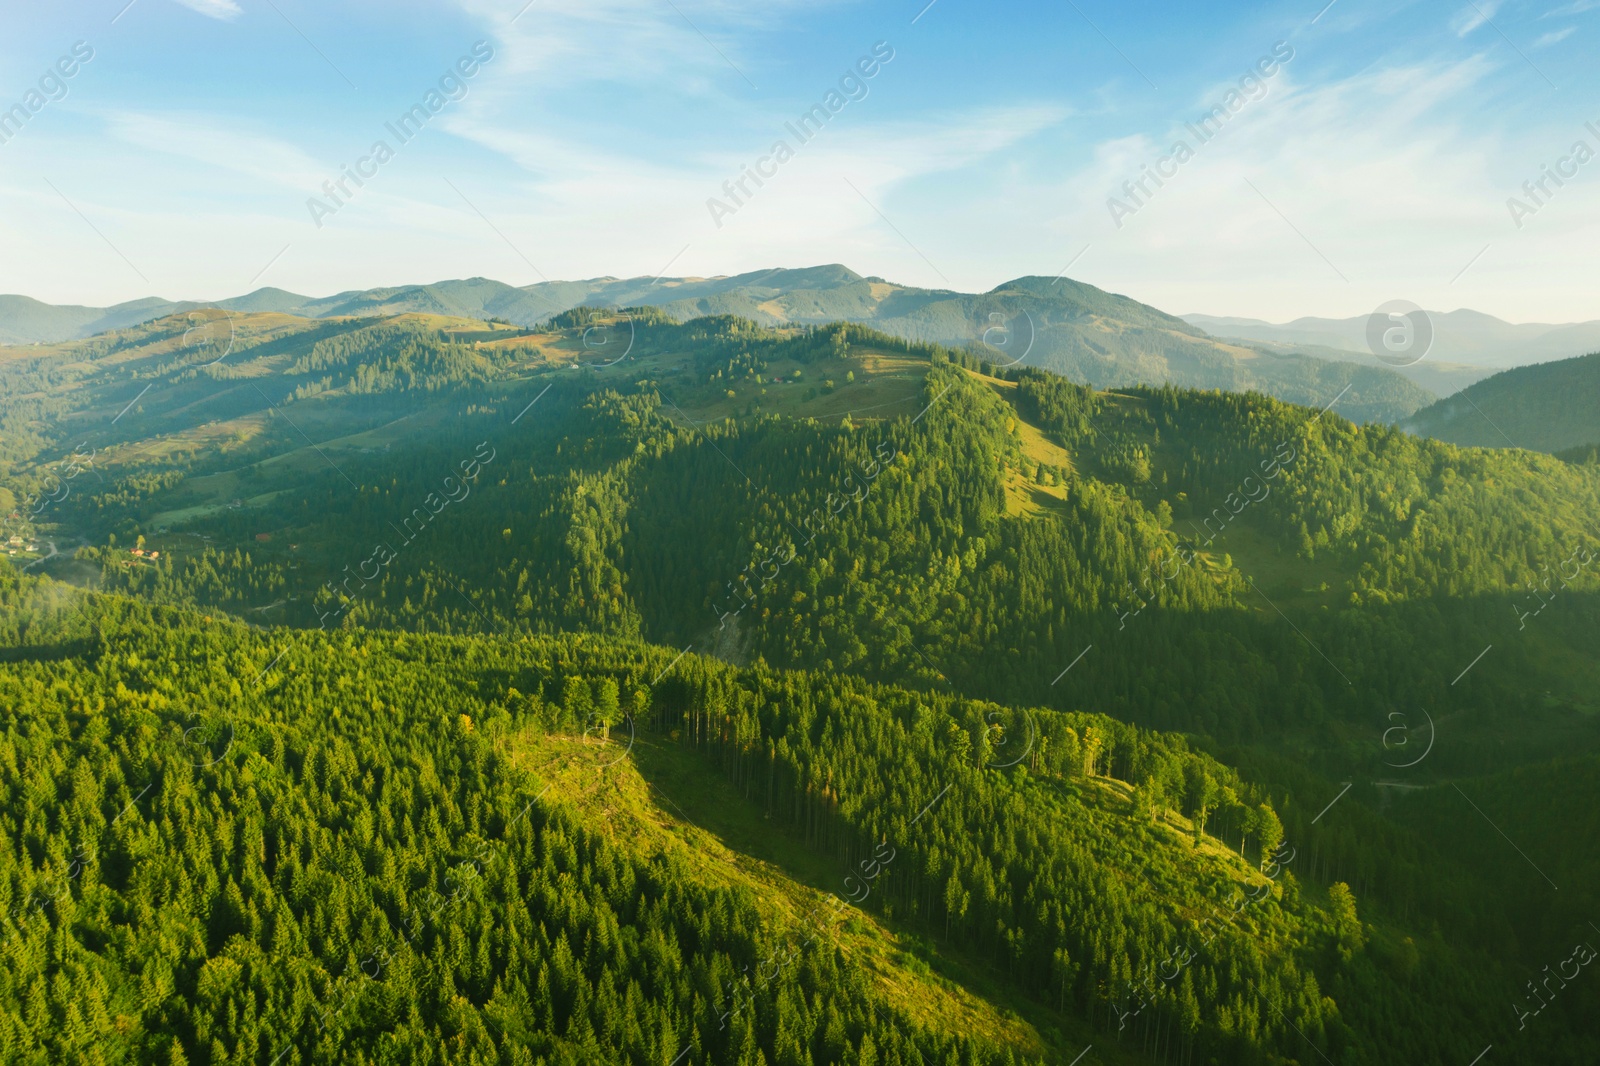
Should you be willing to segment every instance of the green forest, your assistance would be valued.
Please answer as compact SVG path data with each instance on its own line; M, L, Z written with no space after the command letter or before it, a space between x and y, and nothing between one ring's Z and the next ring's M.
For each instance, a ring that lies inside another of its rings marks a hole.
M938 1064L1474 1064L1600 1062L1595 979L1583 971L1600 939L1593 785L1600 738L1600 471L1590 455L1458 446L1346 416L1338 381L1314 404L1175 386L1101 389L984 349L913 343L854 324L775 328L724 315L679 322L647 309L578 308L536 328L403 316L329 321L241 315L226 359L202 363L181 318L20 355L0 380L0 489L10 553L0 565L0 688L7 706L0 802L0 1036L7 1061L113 1063Z

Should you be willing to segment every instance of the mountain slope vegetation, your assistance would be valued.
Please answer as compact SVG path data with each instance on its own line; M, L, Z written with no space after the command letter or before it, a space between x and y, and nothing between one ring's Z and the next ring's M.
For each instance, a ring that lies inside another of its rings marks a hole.
M1502 824L1541 860L1540 811L1573 794L1596 741L1600 467L1531 452L1460 447L1345 418L1356 387L1302 407L1260 395L1154 387L1092 388L1011 360L841 324L773 329L745 319L580 307L535 330L439 314L312 320L276 311L165 320L84 343L7 353L0 409L11 569L0 568L0 684L15 712L0 752L14 959L3 1038L19 1061L397 1061L735 1063L935 1062L1430 1063L1592 1061L1600 1034L1576 999L1523 1031L1507 1005L1595 912L1593 842L1567 840L1558 895L1480 823Z
M1415 413L1403 423L1408 430L1461 445L1481 447L1525 447L1547 452L1556 452L1600 444L1600 353L1505 371Z
M1095 1017L1158 1058L1288 1062L1306 1038L1351 1063L1468 1052L1476 1036L1412 1024L1425 1001L1470 1013L1495 993L1497 963L1361 922L1342 883L1323 894L1300 887L1266 796L1183 742L1094 716L1016 711L819 675L738 670L619 642L567 637L511 643L376 633L263 633L106 597L61 600L52 584L4 579L16 650L0 680L23 712L8 725L7 832L26 849L6 859L12 899L4 1040L14 1061L113 1060L257 1061L292 1050L290 1061L657 1061L683 1052L715 1062L1028 1062L1062 1034L998 1023L993 1035L949 1030L949 1018L913 1018L885 982L938 982L915 964L853 961L874 940L893 934L945 971L977 967L1033 1016L1077 1028ZM661 820L622 740L623 727L698 759L810 854L836 863L850 901L716 871L663 833L616 832L642 819ZM1218 795L1215 819L1249 826L1237 848L1264 856L1259 871L1168 811L1160 790L1193 783ZM1410 1007L1398 1017L1339 1007L1373 993ZM1145 781L1129 798L1124 775Z

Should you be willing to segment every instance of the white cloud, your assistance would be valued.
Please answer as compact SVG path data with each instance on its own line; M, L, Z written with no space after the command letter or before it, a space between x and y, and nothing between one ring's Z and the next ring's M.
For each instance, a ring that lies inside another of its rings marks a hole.
M1053 189L1027 189L1014 199L1034 207L1054 201L1064 208L1036 225L1054 237L1060 264L1087 245L1092 246L1069 274L1175 312L1245 313L1282 320L1306 313L1362 315L1386 299L1407 298L1424 306L1493 308L1507 318L1560 321L1594 317L1592 308L1550 286L1528 286L1527 277L1593 277L1585 249L1600 237L1600 184L1573 181L1520 232L1512 225L1504 203L1522 181L1565 151L1580 130L1521 131L1475 122L1476 100L1498 68L1481 55L1454 62L1382 68L1312 87L1295 83L1293 65L1275 79L1269 97L1246 108L1117 230L1105 202L1182 134L1181 119L1172 129L1103 140L1087 164ZM1487 244L1491 248L1458 281L1451 281ZM1020 210L1009 232L1026 233Z
M1567 27L1560 30L1545 34L1538 38L1533 44L1533 48L1542 48L1551 46L1565 39L1575 32L1576 27Z
M831 261L907 283L981 290L1021 273L1053 276L1089 244L1069 275L1174 311L1238 313L1281 320L1304 314L1364 314L1389 297L1433 307L1476 306L1510 319L1591 319L1596 266L1585 253L1600 237L1600 185L1587 170L1516 230L1504 202L1584 133L1563 118L1501 98L1499 73L1527 73L1484 32L1433 62L1397 61L1362 48L1344 57L1361 73L1326 81L1326 52L1295 59L1120 230L1112 226L1105 200L1157 159L1230 86L1213 84L1153 125L1137 102L1077 93L1090 111L1038 103L988 79L965 96L922 93L948 76L908 35L895 61L717 229L705 203L769 148L871 40L843 41L830 61L782 36L794 0L777 0L779 13L738 0L674 0L698 31L660 0L538 0L510 30L504 24L525 0L456 0L495 43L496 56L452 107L320 230L313 227L303 204L376 134L336 108L327 117L232 108L227 90L183 98L130 91L117 111L94 111L87 97L8 147L0 188L1 288L66 302L108 303L149 292L218 298L267 283L313 293L486 274L513 283L603 275L708 274ZM151 279L144 283L46 186L26 174L59 174L62 191ZM1486 244L1492 246L1456 284L1448 283ZM754 93L718 52L763 86ZM232 0L193 0L222 12Z
M182 5L203 15L220 20L231 20L243 14L242 10L234 0L176 0Z
M287 141L241 129L238 122L224 116L185 112L156 113L150 112L114 111L101 113L111 136L139 149L167 154L262 180L268 183L303 190L307 196L315 194L322 181L337 174L337 167L323 165Z
M895 194L919 179L988 164L999 154L1062 119L1066 109L1040 106L972 110L944 115L938 122L872 122L869 100L853 103L803 146L781 123L734 140L731 148L672 157L609 151L477 117L458 117L450 131L508 156L529 173L519 186L480 193L483 183L462 188L490 218L513 234L535 234L539 247L560 249L567 258L551 264L529 254L552 277L578 277L617 273L653 275L686 244L691 248L672 268L673 273L723 274L787 263L857 262L863 254L899 258L905 250L900 239L851 188L847 180L898 224ZM782 138L796 152L718 228L707 206L708 197L725 197L722 187ZM464 231L477 233L483 223L457 202ZM916 271L926 273L925 264L914 259Z
M718 83L731 83L741 92L751 91L746 79L759 86L759 67L726 26L743 33L770 28L782 15L783 9L801 6L798 0L755 6L728 0L664 5L653 0L538 0L512 24L504 25L507 4L500 0L457 0L465 11L492 26L507 45L502 71L538 79L551 86L605 82L634 85L649 84L655 92L705 93Z
M619 273L655 274L678 250L690 245L672 272L728 273L776 265L848 260L863 249L899 256L905 245L844 181L846 177L893 219L895 192L923 178L978 166L1070 113L1067 108L1030 105L957 110L934 121L889 121L880 97L906 60L886 62L865 99L853 100L804 146L784 126L833 88L835 79L874 43L867 36L812 87L774 100L754 94L731 65L761 84L763 60L749 50L777 25L772 11L729 0L672 5L653 0L540 0L508 31L501 31L505 44L459 108L441 120L439 128L502 157L524 173L520 179L483 180L461 188L497 223L567 257L552 263L528 252L552 278ZM603 129L569 119L563 93L636 92L635 83L649 85L648 100L669 102L683 119L640 120L634 105L600 112L615 124ZM706 205L780 139L797 153L719 228ZM501 12L497 0L460 0L478 16ZM483 229L482 222L458 203L464 233ZM723 37L731 29L747 46Z
M1542 18L1568 17L1586 12L1600 6L1600 0L1575 0L1569 3L1553 9L1540 16Z
M1500 6L1499 0L1469 0L1468 6L1460 11L1452 21L1452 28L1459 37L1464 37L1490 21Z

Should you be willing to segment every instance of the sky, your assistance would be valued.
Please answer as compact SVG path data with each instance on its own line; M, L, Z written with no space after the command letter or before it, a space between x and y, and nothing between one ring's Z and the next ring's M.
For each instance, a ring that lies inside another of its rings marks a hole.
M767 0L77 0L10 11L0 58L0 292L95 307L148 296L212 301L270 285L309 295L481 275L514 284L603 276L707 276L836 262L902 284L983 292L1020 275L1067 276L1171 311L1269 319L1360 316L1395 298L1443 311L1466 306L1516 322L1600 319L1600 256L1600 67L1584 59L1600 25L1600 0L1358 0L1211 4L1074 0L980 4L974 0Z

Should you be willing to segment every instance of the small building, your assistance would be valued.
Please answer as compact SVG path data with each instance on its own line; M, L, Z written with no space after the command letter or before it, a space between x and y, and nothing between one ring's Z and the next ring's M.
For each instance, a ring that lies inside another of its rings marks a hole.
M263 543L272 541L272 533L257 533L255 536L255 541Z
M159 558L160 552L153 550L148 553L148 558L153 560Z

